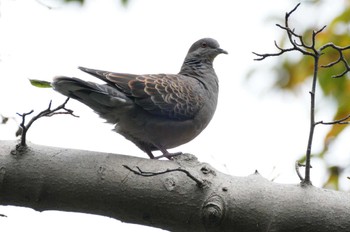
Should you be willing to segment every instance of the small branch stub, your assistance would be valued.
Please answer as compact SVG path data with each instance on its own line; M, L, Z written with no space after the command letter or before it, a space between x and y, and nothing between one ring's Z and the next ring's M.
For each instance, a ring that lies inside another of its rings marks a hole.
M202 221L206 228L217 228L221 223L224 217L225 213L225 207L224 200L218 195L211 195L203 205L202 210Z

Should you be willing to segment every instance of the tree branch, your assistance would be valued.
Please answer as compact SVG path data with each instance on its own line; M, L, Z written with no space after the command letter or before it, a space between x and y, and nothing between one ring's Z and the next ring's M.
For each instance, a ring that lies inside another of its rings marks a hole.
M11 205L29 207L39 211L54 210L88 213L107 216L126 222L151 226L171 231L191 232L206 231L214 232L237 231L276 231L303 232L310 231L310 222L312 222L312 231L320 232L337 231L347 231L350 226L350 199L347 193L321 189L310 186L279 184L271 182L256 173L246 177L229 176L214 169L207 164L198 162L194 156L186 154L175 157L174 161L153 160L107 153L58 148L28 144L29 148L19 155L11 155L11 150L16 146L16 141L0 141L0 201L2 205ZM122 165L151 170L174 170L180 167L207 183L205 188L200 188L180 171L175 171L148 177L136 175Z
M342 124L347 124L346 120L350 118L350 116L343 119L338 120L331 122L325 122L321 121L315 122L315 104L316 86L318 74L319 62L320 57L324 54L323 51L328 48L332 48L336 50L339 54L339 58L337 60L330 63L320 67L328 68L334 66L335 64L342 63L344 64L345 69L342 73L332 76L336 78L344 75L350 71L350 67L347 61L344 56L343 51L350 49L350 46L345 47L341 47L337 46L332 43L328 43L322 46L318 50L316 47L316 36L324 30L327 26L324 26L318 30L312 32L311 41L308 45L305 41L302 35L295 33L295 30L290 28L289 23L289 18L295 10L299 7L300 3L290 11L286 13L285 18L285 24L286 25L282 26L278 24L276 25L287 33L289 42L293 47L285 49L281 48L275 41L275 46L278 48L279 52L275 53L269 53L261 54L252 52L259 57L255 59L259 61L272 56L278 56L284 53L292 51L297 51L301 53L305 56L309 56L313 58L314 62L314 66L311 89L309 93L310 93L310 120L309 135L307 145L306 154L305 175L302 179L297 166L296 167L297 173L303 184L307 185L311 185L310 171L311 165L311 152L314 132L315 126L321 124L325 125Z

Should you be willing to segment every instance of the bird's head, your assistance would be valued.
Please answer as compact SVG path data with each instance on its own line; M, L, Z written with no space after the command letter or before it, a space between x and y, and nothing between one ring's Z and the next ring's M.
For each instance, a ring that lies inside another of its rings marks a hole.
M186 57L186 59L200 59L198 60L213 62L214 59L217 55L222 54L228 54L226 50L221 49L219 43L215 40L211 38L204 38L195 42L190 48Z

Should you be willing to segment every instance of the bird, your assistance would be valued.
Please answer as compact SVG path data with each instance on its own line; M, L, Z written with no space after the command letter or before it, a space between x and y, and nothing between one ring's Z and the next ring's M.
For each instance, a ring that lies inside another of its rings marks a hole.
M114 130L132 142L152 159L166 158L171 159L182 152L169 153L168 149L174 148L192 140L204 130L213 117L217 105L219 88L218 79L213 67L213 61L218 54L229 54L221 48L216 40L211 38L202 38L191 45L178 74L150 74L142 75L112 72L82 67L77 68L101 80L105 83L99 84L74 77L58 76L53 79L52 85L53 89L68 97L79 101L89 107L107 122L115 125ZM153 151L160 151L163 155L155 156Z

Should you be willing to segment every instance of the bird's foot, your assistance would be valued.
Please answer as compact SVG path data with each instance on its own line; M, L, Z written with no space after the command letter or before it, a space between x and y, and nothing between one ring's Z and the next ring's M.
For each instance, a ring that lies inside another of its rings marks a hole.
M182 152L168 153L170 152L164 152L163 155L157 156L153 158L155 159L166 158L170 160L172 160L173 157L183 154Z

